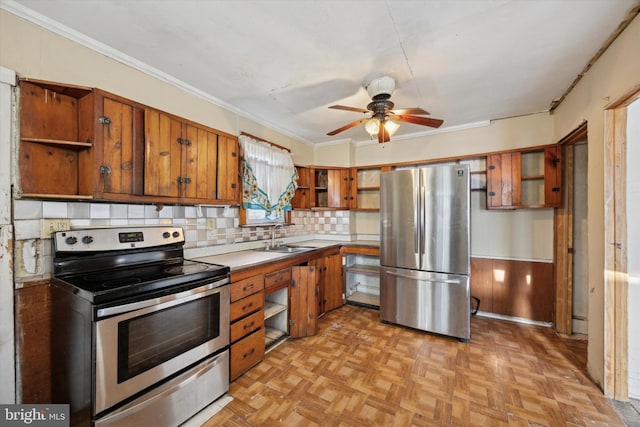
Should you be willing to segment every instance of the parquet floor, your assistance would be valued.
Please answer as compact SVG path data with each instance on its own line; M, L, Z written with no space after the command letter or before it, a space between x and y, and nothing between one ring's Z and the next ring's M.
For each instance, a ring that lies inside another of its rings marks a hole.
M585 373L586 342L557 337L552 329L474 316L472 320L472 338L466 345L451 338L433 335L379 322L377 311L351 306L345 306L324 315L319 322L319 333L313 337L288 341L267 354L262 362L231 384L229 393L234 399L204 426L534 426L624 426L614 409Z

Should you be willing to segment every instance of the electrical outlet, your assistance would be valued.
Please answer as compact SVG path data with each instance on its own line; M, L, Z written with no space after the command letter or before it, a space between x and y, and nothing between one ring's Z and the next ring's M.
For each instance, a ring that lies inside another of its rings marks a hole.
M70 221L67 219L41 219L41 239L48 239L52 237L52 233L57 231L68 230L70 227Z

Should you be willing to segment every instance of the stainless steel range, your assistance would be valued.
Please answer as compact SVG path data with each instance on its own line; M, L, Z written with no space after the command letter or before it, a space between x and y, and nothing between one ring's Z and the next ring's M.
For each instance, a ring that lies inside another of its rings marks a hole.
M119 426L145 425L172 426L180 424L226 392L229 384L229 267L187 260L183 258L184 234L180 227L142 227L75 230L58 232L53 234L52 338L52 396L55 403L71 403L72 425Z

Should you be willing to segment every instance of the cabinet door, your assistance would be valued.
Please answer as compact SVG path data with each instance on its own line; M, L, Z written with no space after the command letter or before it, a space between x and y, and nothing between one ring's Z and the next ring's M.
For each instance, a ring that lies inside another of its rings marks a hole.
M99 177L97 188L98 193L139 195L143 194L144 148L144 110L104 95L98 102L101 113L100 122L95 124L98 128L98 136L102 142L94 147Z
M549 147L544 150L544 177L545 199L545 205L548 207L555 207L560 206L562 193L561 192L562 179L561 156L561 147L557 146Z
M292 279L291 283L289 296L290 300L289 304L290 320L289 333L291 338L296 338L310 336L317 334L317 319L318 315L317 310L317 268L312 266L294 266L291 270Z
M218 143L217 134L191 125L183 125L183 169L181 173L182 183L180 186L182 197L199 199L209 201L217 199L216 186L217 176L216 172L217 164L217 145Z
M217 179L217 199L238 203L239 198L239 168L238 143L237 139L229 136L219 135L218 140Z
M179 197L178 179L181 175L182 127L181 122L155 110L145 109L145 174L144 191L145 195Z
M327 267L326 266L326 257L323 257L308 261L310 265L316 268L316 301L315 299L316 306L316 312L318 316L324 314L325 310L325 296L324 298L325 280Z
M327 172L328 177L327 182L327 206L333 208L348 209L349 205L349 169L328 169Z
M520 153L506 153L491 155L487 156L487 208L516 208L520 203L520 176L521 172Z
M340 254L335 254L325 258L324 267L324 286L323 293L324 311L328 311L344 305L343 294L342 265L342 258Z
M296 193L292 200L292 205L293 209L310 209L310 169L305 167L295 166L298 174L298 179Z

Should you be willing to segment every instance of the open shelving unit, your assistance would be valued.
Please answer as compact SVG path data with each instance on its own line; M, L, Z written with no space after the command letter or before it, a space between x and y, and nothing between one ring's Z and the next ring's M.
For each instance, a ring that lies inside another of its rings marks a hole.
M265 349L267 351L286 339L288 335L288 288L284 287L275 291L265 294L264 312L265 324Z

